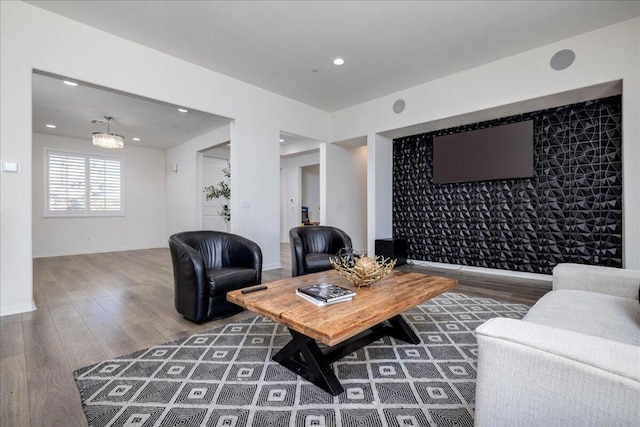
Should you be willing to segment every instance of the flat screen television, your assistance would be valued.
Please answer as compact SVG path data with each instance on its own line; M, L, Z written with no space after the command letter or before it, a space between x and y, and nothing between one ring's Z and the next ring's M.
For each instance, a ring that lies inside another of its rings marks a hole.
M534 173L533 156L534 147L533 134L533 120L448 135L434 137L433 144L433 177L434 183L438 184L533 177Z

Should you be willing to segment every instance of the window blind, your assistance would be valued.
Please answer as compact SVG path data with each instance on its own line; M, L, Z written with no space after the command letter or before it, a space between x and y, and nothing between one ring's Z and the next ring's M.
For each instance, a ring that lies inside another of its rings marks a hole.
M121 165L119 160L99 159L91 158L89 161L89 180L90 184L89 207L90 211L95 212L105 211L106 212L119 212L121 209Z
M124 162L121 158L70 153L47 151L46 160L47 167L46 182L47 195L46 202L46 214L51 215L89 216L94 215L118 215L123 213L123 199L122 194L123 178L122 167Z

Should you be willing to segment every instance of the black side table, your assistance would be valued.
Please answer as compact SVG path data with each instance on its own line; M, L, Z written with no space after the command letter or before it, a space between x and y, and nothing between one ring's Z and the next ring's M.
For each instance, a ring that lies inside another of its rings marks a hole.
M397 259L396 266L406 264L408 247L407 239L402 238L391 238L387 239L375 239L375 255L379 256L383 256L387 258L393 258Z

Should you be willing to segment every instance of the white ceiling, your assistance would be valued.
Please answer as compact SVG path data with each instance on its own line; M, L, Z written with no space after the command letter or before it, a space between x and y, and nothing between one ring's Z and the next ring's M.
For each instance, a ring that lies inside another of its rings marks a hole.
M334 111L507 56L640 15L640 1L235 1L77 1L27 1L32 4L89 25L327 111ZM90 122L107 115L114 117L111 130L125 136L125 144L160 149L164 149L199 136L228 123L230 119L192 110L188 113L179 113L176 106L79 82L80 86L70 87L62 83L63 77L40 73L33 76L33 131L88 140L92 132L103 131L106 126ZM313 149L315 144L295 135L282 133L282 154L291 154L295 147ZM346 60L345 65L337 67L330 62L338 55ZM52 123L57 129L45 128Z
M42 8L122 37L327 111L334 111L505 57L640 15L640 2L634 1L170 1L58 1L27 1ZM346 64L337 68L330 62L336 57L344 57Z
M72 87L63 83L64 77L34 73L32 82L33 92L33 131L41 133L91 141L91 132L105 132L106 124L91 124L91 119L103 119L106 115L114 118L111 124L111 131L125 136L125 145L138 146L157 149L165 149L204 134L229 123L229 119L194 110L183 113L178 111L179 106L172 105L79 82L79 86ZM55 129L46 128L47 123L55 125ZM132 140L133 136L140 138L138 142Z
M90 123L94 119L104 120L104 116L114 117L110 131L123 135L127 145L158 149L166 149L219 128L229 123L229 119L211 114L189 109L187 114L177 111L184 106L173 105L93 85L69 78L37 71L33 75L32 83L33 93L33 132L85 140L89 143L92 132L104 132L107 125ZM309 151L318 148L318 141L285 132L280 132L281 150L284 155ZM204 154L228 159L228 147L223 154L217 146ZM64 80L79 83L73 87L65 84ZM47 124L54 124L56 129L48 128ZM140 141L132 141L134 137L140 138Z
M184 106L173 105L105 88L64 77L38 71L33 74L32 84L33 92L33 132L85 140L89 143L92 132L103 132L107 125L90 123L94 119L104 120L104 116L110 116L114 118L111 124L111 131L125 136L125 145L159 149L166 149L204 134L228 124L230 120L223 117L188 109L188 114L177 111ZM283 155L297 154L318 149L319 142L308 138L281 131L280 136L281 151ZM203 154L215 157L228 158L228 148L215 147ZM65 84L64 80L79 83L73 87ZM46 124L54 124L56 129L48 128ZM140 141L132 141L134 137L140 138Z

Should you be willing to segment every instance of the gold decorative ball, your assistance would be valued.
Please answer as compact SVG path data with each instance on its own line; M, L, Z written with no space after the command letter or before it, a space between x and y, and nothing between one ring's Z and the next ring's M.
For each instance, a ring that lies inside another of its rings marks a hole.
M355 265L362 273L362 274L367 276L370 275L375 274L379 267L375 260L368 257L362 257L357 260Z

